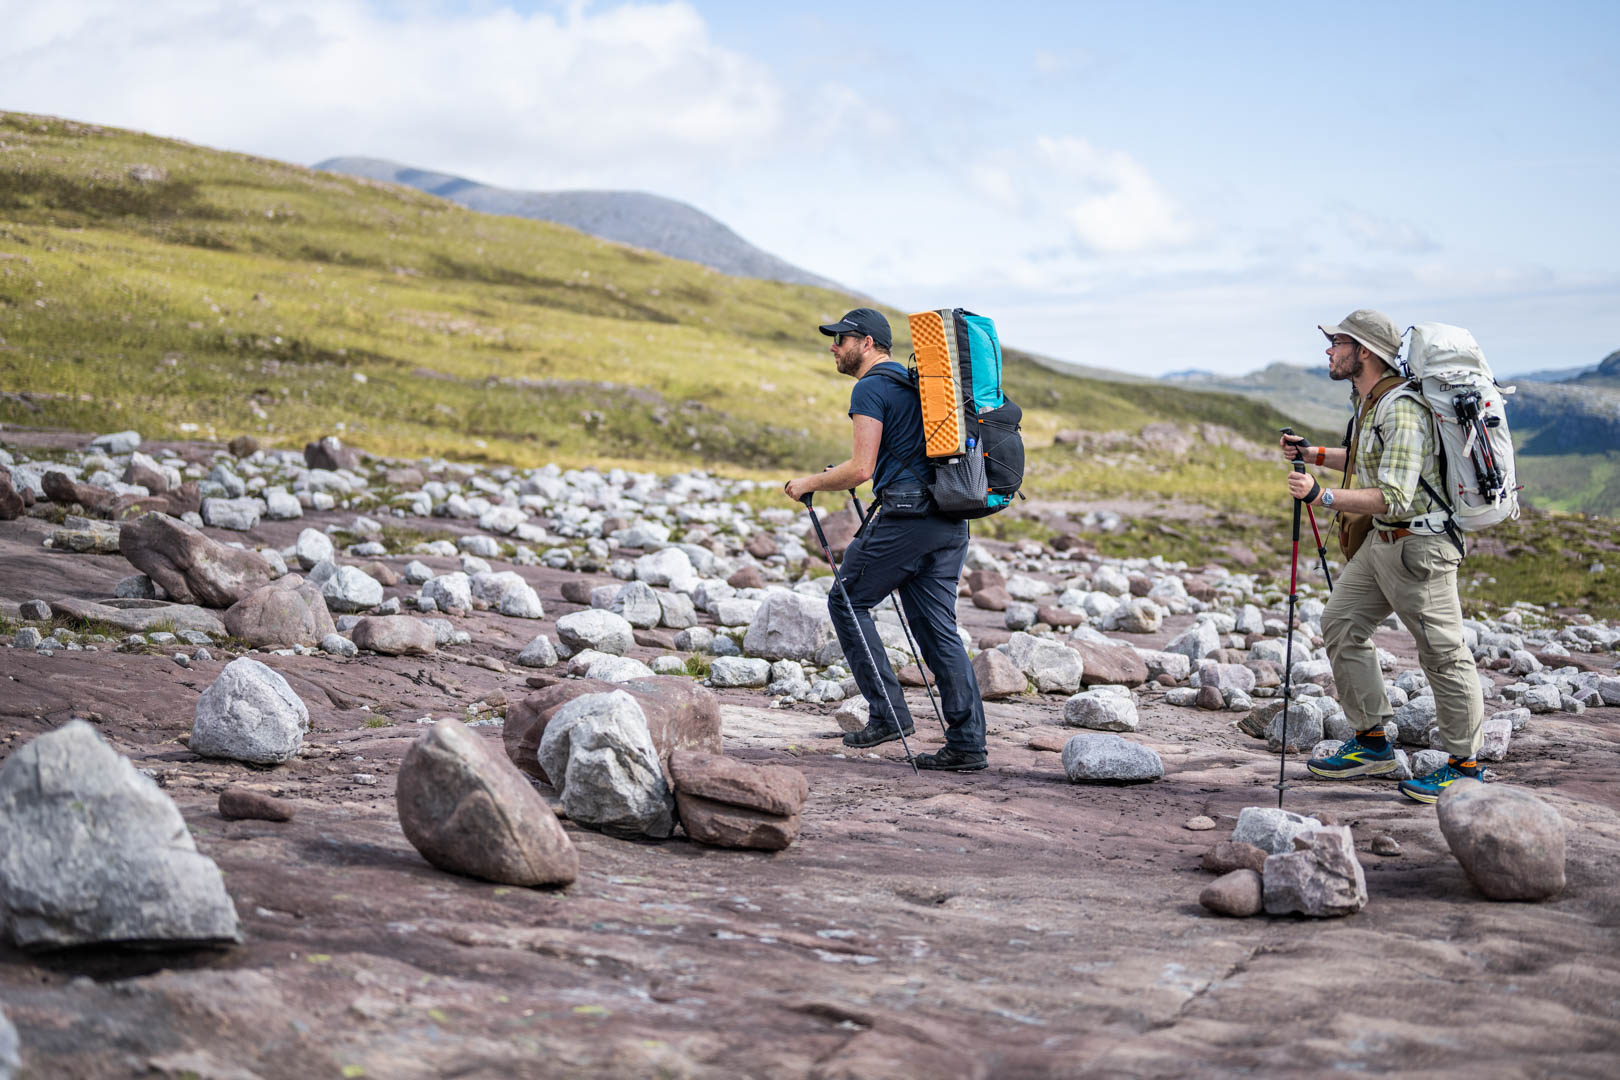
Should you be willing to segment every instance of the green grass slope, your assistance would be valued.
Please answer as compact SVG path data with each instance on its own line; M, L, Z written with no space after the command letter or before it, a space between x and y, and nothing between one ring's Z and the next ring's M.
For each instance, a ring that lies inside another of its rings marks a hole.
M853 300L827 290L731 277L540 222L478 214L419 192L113 129L15 113L0 116L0 275L0 421L95 430L132 426L151 436L252 434L288 446L339 428L368 451L394 455L438 454L533 464L541 461L725 466L754 472L813 468L847 452L847 380L835 373L815 324L839 315ZM1234 398L1064 377L1015 354L1008 362L1008 389L1025 404L1033 442L1069 427L1131 428L1156 419L1213 419L1258 435L1287 421L1267 408Z

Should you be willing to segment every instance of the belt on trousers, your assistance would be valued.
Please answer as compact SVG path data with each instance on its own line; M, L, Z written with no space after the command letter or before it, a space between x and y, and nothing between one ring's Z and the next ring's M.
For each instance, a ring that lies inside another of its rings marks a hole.
M1404 528L1400 528L1392 531L1375 530L1375 535L1379 541L1394 543L1393 542L1407 536L1412 535L1412 530Z

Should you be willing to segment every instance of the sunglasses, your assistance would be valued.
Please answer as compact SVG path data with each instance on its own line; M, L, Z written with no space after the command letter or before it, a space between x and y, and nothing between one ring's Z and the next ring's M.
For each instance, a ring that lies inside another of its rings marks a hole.
M844 332L834 335L834 344L841 347L844 343L846 339L853 339L860 340L867 335L854 332Z

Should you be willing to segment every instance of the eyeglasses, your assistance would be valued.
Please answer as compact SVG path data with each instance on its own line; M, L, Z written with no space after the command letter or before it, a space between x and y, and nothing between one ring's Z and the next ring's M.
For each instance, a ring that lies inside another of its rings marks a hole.
M859 340L865 337L866 335L853 332L843 332L834 335L834 345L841 347L846 338L853 338Z
M1330 340L1330 347L1337 347L1342 345L1349 346L1354 346L1357 344L1353 339L1336 337Z

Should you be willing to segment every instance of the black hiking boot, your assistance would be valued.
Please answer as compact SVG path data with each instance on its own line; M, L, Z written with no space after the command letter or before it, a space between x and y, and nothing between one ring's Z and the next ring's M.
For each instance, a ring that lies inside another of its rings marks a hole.
M917 768L921 770L954 771L960 772L979 771L988 768L987 755L984 751L974 752L963 751L947 746L938 751L916 755L914 760Z
M868 722L860 731L843 734L842 741L845 746L862 749L873 747L900 739L902 733L892 725L876 720ZM904 729L904 735L909 737L914 734L914 726L908 723Z

